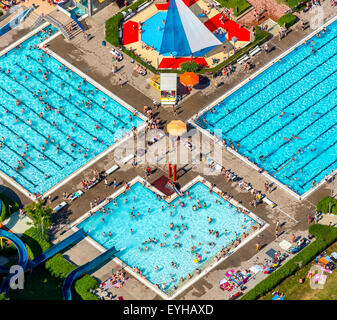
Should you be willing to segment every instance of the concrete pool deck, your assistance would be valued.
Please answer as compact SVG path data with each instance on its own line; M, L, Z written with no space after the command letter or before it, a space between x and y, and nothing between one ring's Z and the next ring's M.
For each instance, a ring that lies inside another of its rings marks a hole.
M272 208L263 203L256 208L250 208L249 203L253 198L251 194L246 191L241 191L236 183L226 183L222 176L206 176L206 180L216 184L219 189L230 194L257 215L270 224L269 228L263 231L258 239L261 245L266 245L260 252L256 253L254 240L248 243L183 293L178 299L225 299L225 292L219 289L219 283L228 269L233 267L238 269L253 265L254 262L263 260L265 251L270 247L278 249L276 245L283 237L289 241L292 233L296 235L307 235L306 215L314 210L316 202L324 196L330 195L333 188L333 194L337 195L337 183L324 184L305 200L298 201L278 187L267 196L277 204L277 208ZM136 77L130 71L133 67L130 63L120 64L121 71L114 76L111 75L112 57L108 52L108 48L103 49L101 42L104 37L102 25L104 20L98 21L102 16L98 14L86 20L87 24L93 28L87 31L97 38L87 42L79 36L69 43L60 36L52 41L50 48L118 96L142 112L143 105L152 105L152 97L158 98L158 92L147 84L144 78L140 76ZM178 106L178 113L177 117L169 108L160 108L158 112L163 125L176 117L186 120L214 100L271 60L305 36L311 32L310 28L302 32L298 24L281 42L274 38L269 43L275 49L269 54L261 53L251 60L256 67L247 73L239 68L231 77L223 79L223 84L216 90L211 86L197 92L186 99ZM79 199L70 204L66 210L54 215L56 224L65 226L74 221L90 209L90 204L99 196L101 200L112 193L110 188L106 188L103 180L92 189L88 191ZM74 192L82 188L81 179L91 177L92 170L104 171L115 163L113 154L109 153L78 176L73 178L53 194L50 206L54 207L62 201L63 192ZM265 178L225 150L223 157L223 163L226 168L230 168L239 176L252 183L257 190L263 190ZM127 299L162 299L136 279L131 276L125 286L113 292ZM71 261L77 264L83 264L101 253L84 240L63 254ZM108 178L109 183L115 177L119 183L124 183L131 180L137 175L144 176L145 164L143 163L134 168L129 164L124 165ZM203 164L178 166L178 181L182 186L199 174ZM92 275L103 281L111 275L111 267L116 271L117 266L112 261ZM152 182L167 172L166 166L159 164L148 180ZM275 240L275 226L278 220L283 225L279 239ZM24 206L31 202L17 190L17 195ZM119 76L128 83L121 88L117 84ZM336 14L336 9L328 8L327 17ZM58 240L70 233L63 234L59 237L58 231L54 236ZM303 19L310 19L311 10L305 15ZM111 17L111 11L104 9L105 15ZM6 181L0 179L2 185L11 187ZM124 55L126 62L130 59ZM330 5L325 0L324 5ZM260 274L255 281L260 280Z

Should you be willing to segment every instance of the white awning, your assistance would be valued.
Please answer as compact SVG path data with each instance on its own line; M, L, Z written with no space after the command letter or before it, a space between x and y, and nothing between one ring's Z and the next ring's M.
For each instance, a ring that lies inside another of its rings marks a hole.
M177 90L177 74L175 73L161 73L160 76L160 90L163 91L170 91Z

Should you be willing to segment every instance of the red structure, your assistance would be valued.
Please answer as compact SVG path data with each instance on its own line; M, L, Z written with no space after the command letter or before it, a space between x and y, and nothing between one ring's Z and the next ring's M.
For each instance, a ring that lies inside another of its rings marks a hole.
M173 172L173 181L176 182L176 165L174 165L172 166Z
M172 176L172 166L169 162L168 164L168 178L171 178Z

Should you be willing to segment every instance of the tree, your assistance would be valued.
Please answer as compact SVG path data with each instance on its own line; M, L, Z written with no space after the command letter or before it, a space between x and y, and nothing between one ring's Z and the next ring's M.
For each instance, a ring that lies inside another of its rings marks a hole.
M50 226L51 222L50 220L52 215L52 209L48 206L43 206L43 201L39 200L37 203L33 202L26 207L25 210L28 215L33 221L34 225L39 232L43 239L46 239L47 234L47 230Z
M1 293L0 296L0 301L3 300L9 300L9 298L6 298L5 293Z

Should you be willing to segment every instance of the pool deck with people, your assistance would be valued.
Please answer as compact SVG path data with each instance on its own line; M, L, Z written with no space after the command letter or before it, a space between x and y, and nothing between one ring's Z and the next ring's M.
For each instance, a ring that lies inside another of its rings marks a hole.
M183 186L199 175L204 176L206 180L214 184L222 191L231 194L233 198L269 224L267 228L203 277L180 294L176 299L225 299L229 294L219 288L219 283L228 269L246 269L260 262L266 257L265 252L271 248L279 250L278 243L285 239L290 241L292 234L307 237L307 216L315 210L315 203L326 195L337 194L337 181L324 184L304 200L297 200L284 190L276 185L271 185L271 192L265 195L277 205L273 208L265 203L253 207L249 204L254 198L250 192L241 190L237 182L227 182L222 175L214 175L207 171L207 162L194 164L178 164L177 176L179 185ZM69 42L61 35L48 42L48 48L99 83L142 113L145 105L152 107L152 99L160 100L159 93L145 81L153 76L149 70L147 76L136 75L133 70L134 66L127 55L118 64L119 71L113 75L111 71L113 64L110 45L102 46L104 38L104 21L119 10L117 4L113 3L103 10L91 17L85 19L86 31L90 36L89 42L81 33ZM308 28L302 31L298 22L281 42L275 37L268 41L271 53L262 52L250 60L255 67L251 70L243 70L242 66L236 64L237 70L228 77L221 77L220 86L215 88L212 80L207 87L200 89L193 89L191 94L183 98L177 107L176 114L170 107L160 107L156 112L161 121L161 126L165 127L168 122L177 118L186 121L206 106L264 66L314 30ZM147 165L141 156L135 168L131 163L121 164L119 169L107 177L110 186L106 187L103 179L92 188L84 192L81 198L68 203L68 207L53 215L53 242L58 242L72 233L68 226L90 210L90 203L103 200L138 175L143 177ZM91 179L94 169L102 173L116 164L114 153L109 152L78 175L72 178L52 193L46 203L53 208L64 201L63 196L64 192L71 194L82 189L82 179ZM223 150L221 161L225 167L252 184L253 188L263 191L266 178L228 151ZM163 298L128 273L129 279L121 289L113 289L112 293L125 299L154 300ZM102 253L85 239L64 253L65 258L78 265L84 264ZM0 50L29 33L30 29L15 30L1 38ZM120 269L113 260L91 275L102 281L108 279L112 270ZM167 164L149 165L154 172L147 178L150 183L167 174ZM0 184L14 190L24 206L32 201L4 179L0 177ZM336 9L329 6L326 0L325 22L336 14ZM260 273L246 284L250 289L265 276ZM313 13L310 11L301 15L305 21L310 21ZM275 230L277 224L281 224L281 231L277 238ZM116 190L111 186L114 178L119 185ZM156 144L147 147L148 153L156 149ZM329 217L324 217L324 223L330 223ZM256 246L257 241L261 248L257 253ZM211 141L210 158L214 148ZM124 82L123 86L119 86L119 78Z

